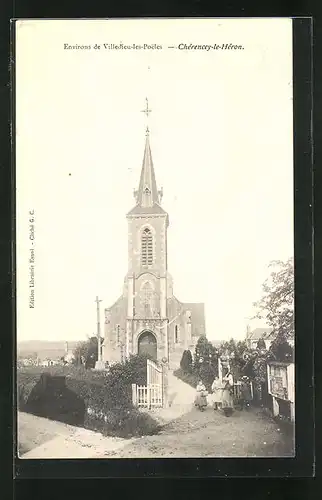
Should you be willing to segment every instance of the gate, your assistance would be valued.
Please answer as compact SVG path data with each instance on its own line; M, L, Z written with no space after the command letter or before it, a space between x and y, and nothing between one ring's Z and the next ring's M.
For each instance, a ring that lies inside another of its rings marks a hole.
M162 369L157 363L153 361L148 359L147 362L147 385L160 385L162 388Z
M157 407L163 407L163 369L158 364L151 360L147 360L147 386L133 386L133 403L135 406L148 408L149 409Z

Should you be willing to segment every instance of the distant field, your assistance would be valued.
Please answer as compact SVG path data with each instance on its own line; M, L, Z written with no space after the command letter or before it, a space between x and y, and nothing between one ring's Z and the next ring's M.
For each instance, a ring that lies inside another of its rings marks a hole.
M47 358L52 359L56 359L60 358L66 354L66 342L62 341L42 341L32 340L28 341L18 342L17 346L17 350L18 358L22 358L37 355L41 361ZM68 343L68 350L70 351L74 350L81 341L73 341Z

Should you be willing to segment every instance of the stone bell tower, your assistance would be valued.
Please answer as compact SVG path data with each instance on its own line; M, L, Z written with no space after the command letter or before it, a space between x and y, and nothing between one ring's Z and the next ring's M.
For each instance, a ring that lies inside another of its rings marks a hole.
M127 327L129 347L130 352L146 351L158 358L168 357L167 348L167 325L168 321L167 312L167 231L169 223L168 215L161 206L162 190L158 190L151 153L149 129L147 129L142 167L138 189L134 193L136 205L127 215L128 225L128 271L126 280L127 296Z
M147 353L157 360L167 359L173 368L178 368L183 350L195 345L198 337L205 333L204 303L182 303L173 295L173 280L168 271L168 259L167 236L169 224L169 216L161 205L163 191L158 189L152 157L150 142L150 133L147 126L143 158L138 188L134 191L135 205L126 215L128 226L128 270L124 280L123 295L109 308L105 309L105 334L103 359L110 362L121 361L132 354ZM148 101L144 112L149 115Z

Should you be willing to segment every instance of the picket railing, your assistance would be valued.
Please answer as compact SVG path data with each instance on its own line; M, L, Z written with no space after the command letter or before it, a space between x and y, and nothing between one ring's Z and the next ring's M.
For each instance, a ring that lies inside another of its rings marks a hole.
M147 362L147 385L162 385L162 368L157 363L153 361L148 359Z
M151 360L147 360L147 386L142 386L144 385L139 386L135 384L132 385L132 401L134 406L141 407L149 409L159 407L163 407L163 374L162 367L158 364Z
M148 386L136 386L136 405L139 407L151 408L156 407L162 407L163 400L162 395L162 385L158 384L151 384Z

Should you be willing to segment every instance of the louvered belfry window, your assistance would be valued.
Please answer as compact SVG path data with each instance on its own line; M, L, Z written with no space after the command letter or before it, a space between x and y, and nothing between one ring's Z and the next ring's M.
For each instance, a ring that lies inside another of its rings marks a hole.
M149 266L153 264L153 238L151 230L149 228L145 228L142 234L141 241L141 262L143 266Z

